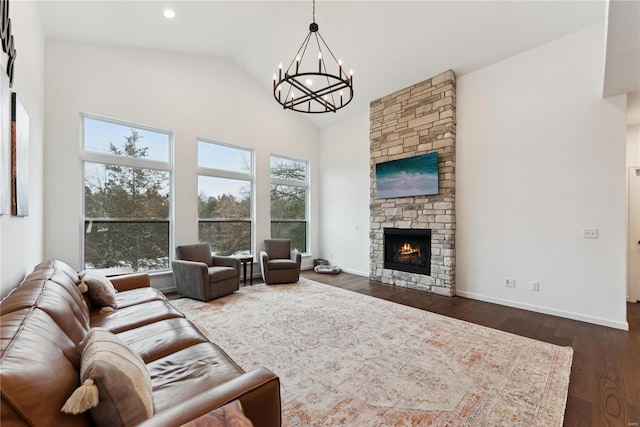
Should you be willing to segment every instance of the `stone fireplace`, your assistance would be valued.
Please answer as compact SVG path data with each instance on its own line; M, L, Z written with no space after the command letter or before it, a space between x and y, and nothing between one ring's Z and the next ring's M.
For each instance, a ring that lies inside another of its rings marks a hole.
M456 107L455 74L450 70L422 82L388 95L370 104L370 279L448 296L455 296L455 162ZM407 158L433 152L438 152L438 194L425 196L378 198L376 192L376 167L378 163ZM389 243L395 240L397 230L407 230L404 242ZM385 255L385 250L393 252L395 246L395 255ZM428 234L429 243L424 242Z

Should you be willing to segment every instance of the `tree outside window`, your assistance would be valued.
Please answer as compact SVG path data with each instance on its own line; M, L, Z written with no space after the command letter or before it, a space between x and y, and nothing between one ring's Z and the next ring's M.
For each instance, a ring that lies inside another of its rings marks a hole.
M308 162L272 155L270 163L271 177L271 238L286 238L291 240L291 248L303 253L307 253L307 218L308 180Z
M169 269L170 233L170 167L169 156L170 134L136 127L86 116L83 118L84 132L84 268L102 268L119 267L137 271L164 270Z
M198 140L198 210L199 220L198 229L200 242L209 242L213 254L225 256L234 255L246 255L251 253L252 245L252 188L253 180L252 151L246 149L210 141Z

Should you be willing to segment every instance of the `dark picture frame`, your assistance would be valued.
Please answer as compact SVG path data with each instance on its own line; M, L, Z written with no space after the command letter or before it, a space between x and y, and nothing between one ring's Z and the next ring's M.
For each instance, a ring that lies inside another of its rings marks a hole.
M12 214L19 216L28 216L29 212L29 194L28 190L29 164L29 117L21 102L19 100L16 93L12 91L11 100L12 110L11 131L12 138L11 149L11 182L12 204Z

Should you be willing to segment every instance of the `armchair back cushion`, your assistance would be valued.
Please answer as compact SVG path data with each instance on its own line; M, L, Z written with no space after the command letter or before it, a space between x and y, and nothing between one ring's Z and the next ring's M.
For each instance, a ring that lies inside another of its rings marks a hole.
M182 260L187 260L192 261L201 262L205 263L209 267L213 266L213 262L212 255L210 247L208 243L197 243L199 244L180 245L176 247L176 255L177 259Z
M291 249L290 251L291 244L290 240L286 239L268 239L264 241L265 253L266 251L270 259L291 259Z

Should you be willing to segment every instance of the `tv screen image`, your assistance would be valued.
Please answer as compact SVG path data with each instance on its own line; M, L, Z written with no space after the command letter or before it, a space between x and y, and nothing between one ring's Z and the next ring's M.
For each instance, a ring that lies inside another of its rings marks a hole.
M391 198L438 194L438 156L437 152L433 152L408 158L395 160L376 164L376 184L377 198Z

